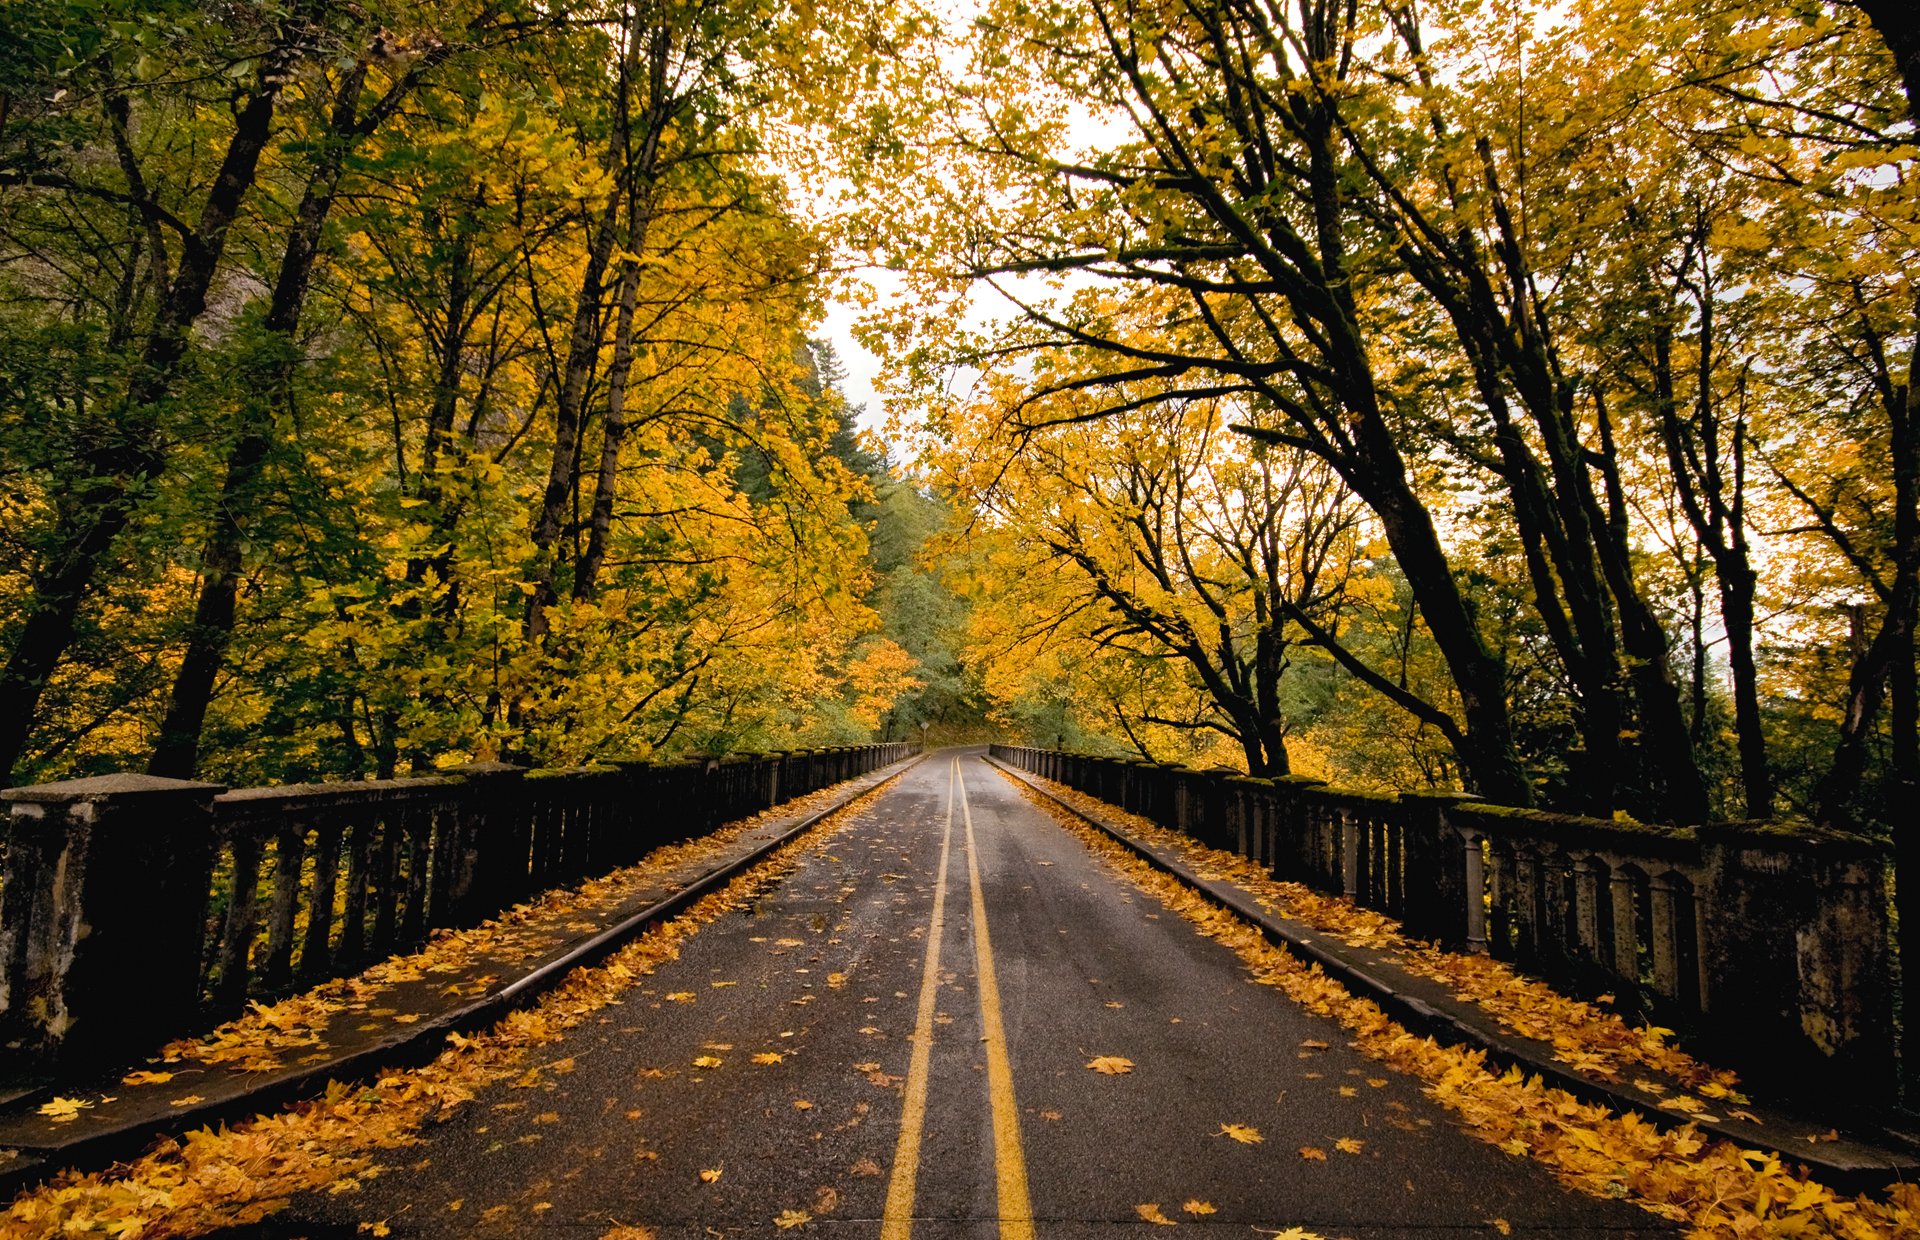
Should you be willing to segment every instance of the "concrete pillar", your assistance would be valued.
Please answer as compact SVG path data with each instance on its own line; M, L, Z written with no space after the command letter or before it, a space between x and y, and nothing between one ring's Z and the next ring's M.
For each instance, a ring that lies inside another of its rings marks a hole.
M479 761L447 772L462 777L457 855L450 902L456 925L475 925L529 894L532 828L524 791L525 768L508 763ZM646 762L615 763L630 781L650 767Z
M65 1065L98 1064L150 1048L194 1025L200 1006L199 989L214 842L212 808L219 785L123 774L7 790L9 829L0 902L0 1045L21 1061Z

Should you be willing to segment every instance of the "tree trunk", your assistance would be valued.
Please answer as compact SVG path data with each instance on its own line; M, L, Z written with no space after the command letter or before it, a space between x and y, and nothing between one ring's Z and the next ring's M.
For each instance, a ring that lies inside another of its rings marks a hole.
M233 630L242 569L243 519L255 506L281 400L298 364L293 345L319 252L322 233L351 147L363 135L353 132L368 65L360 61L345 74L336 93L329 138L302 194L262 326L274 350L241 412L241 434L228 457L222 490L202 557L202 580L193 620L148 772L157 776L191 779L197 769L202 729Z

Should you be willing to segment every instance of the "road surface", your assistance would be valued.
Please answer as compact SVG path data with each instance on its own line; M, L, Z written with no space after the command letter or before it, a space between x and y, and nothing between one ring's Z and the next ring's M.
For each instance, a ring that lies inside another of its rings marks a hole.
M1141 1208L1206 1235L1313 1234L1331 1238L1667 1235L1653 1215L1565 1190L1543 1169L1467 1135L1410 1080L1348 1049L1340 1027L1249 981L1236 957L1109 871L973 751L943 751L912 767L751 908L713 922L627 999L541 1053L573 1068L484 1093L357 1192L303 1197L252 1236L351 1236L382 1223L392 1236L602 1235L619 1226L647 1228L660 1237L833 1235L928 1240L1158 1234ZM1087 1066L1100 1058L1130 1061L1132 1070L1108 1075Z

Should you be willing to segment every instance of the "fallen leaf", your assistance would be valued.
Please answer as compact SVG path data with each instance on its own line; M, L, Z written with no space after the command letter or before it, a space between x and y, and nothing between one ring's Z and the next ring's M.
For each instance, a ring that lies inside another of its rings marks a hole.
M639 1226L617 1225L611 1229L603 1233L599 1240L656 1240L656 1234L652 1229Z
M1510 1223L1506 1219L1499 1217L1488 1220L1494 1228L1503 1236L1511 1235L1512 1231Z
M700 1182L709 1184L716 1183L722 1178L723 1170L719 1168L703 1169L698 1172Z
M1323 1040L1311 1039L1307 1039L1300 1042L1301 1047L1312 1050L1324 1050L1329 1049L1329 1043Z
M695 998L694 992L687 992L683 991L670 993L665 996L665 1000L673 1002L692 1002Z
M391 1227L384 1220L375 1222L361 1222L358 1226L358 1231L377 1237L388 1237L391 1233Z
M723 1062L720 1058L709 1055L703 1055L694 1058L691 1062L694 1067L709 1069L722 1066Z
M176 1074L171 1072L135 1071L123 1077L121 1083L128 1086L165 1083L173 1079Z
M76 1118L81 1110L91 1108L94 1104L85 1100L57 1097L38 1108L38 1113L57 1122L69 1122Z
M1062 1113L1055 1109L1047 1109L1039 1112L1040 1118L1050 1122L1059 1121L1062 1117Z
M1383 1078L1367 1078L1366 1082L1370 1087L1377 1088L1384 1088L1389 1084L1388 1080Z
M870 1177L875 1177L882 1174L882 1169L872 1158L862 1158L850 1167L850 1173L857 1176Z
M532 1212L537 1214L549 1211L553 1208L552 1203L544 1201L533 1204L531 1208Z
M171 1100L170 1106L178 1108L197 1104L205 1100L201 1095L188 1095L177 1099Z
M1248 1125L1222 1123L1216 1135L1227 1135L1237 1142L1244 1144L1253 1144L1262 1142L1263 1138L1259 1130L1255 1127Z
M1307 1146L1301 1146L1298 1152L1300 1157L1305 1160L1327 1162L1327 1156L1324 1150L1317 1147Z
M1344 1153L1356 1155L1361 1153L1365 1144L1365 1140L1349 1137L1340 1137L1335 1142L1335 1148Z
M1216 1213L1216 1207L1209 1202L1203 1200L1193 1199L1185 1202L1182 1208L1187 1213L1197 1216L1210 1215Z
M1092 1059L1086 1063L1085 1067L1096 1072L1107 1075L1130 1074L1134 1066L1132 1061L1123 1057L1113 1056L1100 1056Z
M785 1056L776 1052L761 1052L752 1056L752 1062L757 1065L775 1065L783 1062Z
M830 1213L837 1208L839 1201L839 1193L837 1189L831 1186L821 1186L817 1189L812 1211L817 1215Z
M783 1230L797 1228L813 1220L811 1214L806 1211L789 1209L783 1211L773 1219L775 1226Z
M796 1099L793 1103L793 1107L797 1110L804 1111L812 1109L815 1105L811 1101L803 1099Z
M1171 1226L1177 1226L1175 1221L1165 1216L1157 1203L1142 1203L1135 1206L1136 1214L1146 1222L1158 1225Z

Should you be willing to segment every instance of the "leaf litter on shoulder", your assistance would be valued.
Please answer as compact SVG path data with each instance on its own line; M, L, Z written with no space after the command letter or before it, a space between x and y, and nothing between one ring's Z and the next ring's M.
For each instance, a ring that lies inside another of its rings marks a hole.
M206 1128L161 1141L139 1158L100 1173L67 1173L15 1199L0 1219L0 1240L33 1240L50 1235L104 1235L145 1240L193 1236L224 1228L253 1225L282 1209L297 1192L319 1189L374 1171L379 1153L419 1143L421 1127L439 1121L487 1087L506 1083L530 1071L525 1058L628 994L633 982L677 958L683 944L704 926L748 904L758 893L781 880L868 806L882 784L678 916L633 940L596 966L577 968L533 1006L508 1013L490 1028L472 1036L449 1034L449 1047L424 1066L382 1074L368 1085L331 1081L320 1096L230 1127ZM276 1009L255 1008L213 1045L236 1045L266 1012L269 1025ZM563 1060L536 1066L555 1070Z

